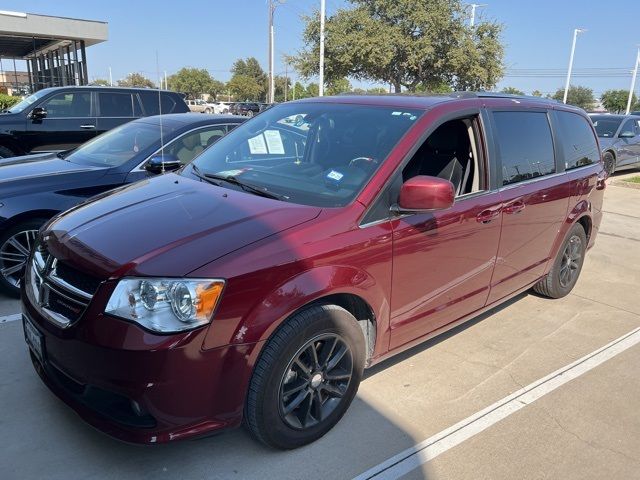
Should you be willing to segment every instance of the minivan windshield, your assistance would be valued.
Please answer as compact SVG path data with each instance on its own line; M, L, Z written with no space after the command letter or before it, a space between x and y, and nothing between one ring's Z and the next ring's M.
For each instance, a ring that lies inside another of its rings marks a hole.
M4 112L9 113L17 113L21 112L29 107L46 95L50 92L50 89L44 89L30 95L8 109L4 110Z
M601 115L599 116L591 116L592 121L598 137L603 138L609 138L614 137L619 127L622 122L623 118L619 117L613 117Z
M107 167L116 167L122 165L130 160L140 152L144 151L156 143L160 146L160 126L156 123L146 123L143 119L124 124L105 133L82 145L68 154L64 158L73 163ZM167 136L176 128L163 124L163 135Z
M283 200L314 206L343 206L351 202L369 180L404 134L413 126L424 110L395 107L309 102L276 105L238 127L200 155L182 174L214 178L221 186L229 187L240 183L263 190ZM226 183L222 179L229 177L236 181Z

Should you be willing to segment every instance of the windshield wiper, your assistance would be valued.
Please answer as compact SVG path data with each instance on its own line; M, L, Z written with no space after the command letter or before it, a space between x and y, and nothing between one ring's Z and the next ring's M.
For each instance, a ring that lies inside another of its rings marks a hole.
M279 200L288 200L289 197L270 191L265 188L262 188L245 183L233 176L227 176L202 172L195 163L191 163L190 165L195 176L216 186L221 186L221 181L229 183L238 186L244 191L268 198Z
M227 176L208 173L204 173L203 175L206 179L223 181L234 185L238 186L246 192L277 200L289 200L287 196L270 191L264 187L259 187L242 182L236 176Z

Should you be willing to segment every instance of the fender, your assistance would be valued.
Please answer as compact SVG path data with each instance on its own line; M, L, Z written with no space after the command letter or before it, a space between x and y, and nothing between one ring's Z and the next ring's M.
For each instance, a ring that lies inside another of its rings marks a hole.
M238 323L230 338L214 338L213 334L208 335L203 346L208 349L225 344L242 344L260 342L268 339L277 328L289 317L304 306L327 296L337 294L349 294L358 296L367 303L373 312L377 323L377 339L374 353L374 357L386 352L388 345L388 331L390 310L388 293L378 281L366 272L351 266L328 265L307 270L296 275L274 289L246 315ZM211 329L215 330L215 319Z
M592 210L592 204L587 200L580 200L568 214L558 233L545 268L545 275L549 272L561 246L567 234L576 222L580 221L584 217L588 217L589 225L593 225ZM590 235L591 232L587 231L586 234L590 238L589 243L593 242L593 235Z

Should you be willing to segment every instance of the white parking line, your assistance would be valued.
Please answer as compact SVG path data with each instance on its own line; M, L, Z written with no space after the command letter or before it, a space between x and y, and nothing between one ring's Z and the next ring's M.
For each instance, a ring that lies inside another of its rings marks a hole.
M21 314L15 314L11 315L5 316L0 316L0 324L14 321L21 320L22 316Z
M640 327L639 327L595 351L498 401L473 415L377 465L358 476L353 480L363 480L367 479L386 480L397 479L477 434L570 381L582 375L640 342Z

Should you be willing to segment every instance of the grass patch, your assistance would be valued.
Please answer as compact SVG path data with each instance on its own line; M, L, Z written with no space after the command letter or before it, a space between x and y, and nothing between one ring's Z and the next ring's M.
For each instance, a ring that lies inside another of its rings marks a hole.
M634 176L625 180L626 181L631 183L640 184L640 175L636 175L638 176Z

